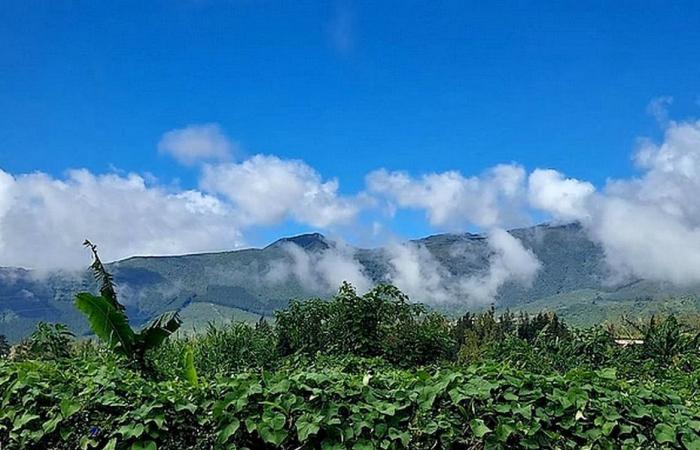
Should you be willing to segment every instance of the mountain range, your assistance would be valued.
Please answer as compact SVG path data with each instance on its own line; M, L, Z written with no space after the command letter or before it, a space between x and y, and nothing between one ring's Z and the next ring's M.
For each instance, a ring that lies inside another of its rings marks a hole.
M189 328L201 328L209 321L252 320L271 315L293 298L326 297L339 287L321 279L310 282L309 277L325 260L313 257L333 251L339 252L356 265L371 283L386 282L392 269L386 248L369 249L342 247L317 232L281 239L265 247L214 253L167 256L133 257L108 264L108 270L114 274L121 301L126 304L130 321L137 326L168 310L178 310ZM636 279L612 282L602 249L590 240L579 224L543 225L509 230L540 261L540 268L529 284L510 280L500 285L492 302L500 309L532 311L554 310L574 323L588 325L616 317L624 313L647 314L700 309L700 286L682 287ZM64 322L79 335L87 333L87 323L72 305L75 292L97 290L89 271L79 273L60 271L39 275L27 269L4 267L0 269L0 330L12 343L29 334L38 321ZM463 233L435 235L413 241L410 244L428 251L432 259L450 272L446 283L488 272L492 252L484 235ZM451 314L487 307L490 302L475 303L464 298L451 299L430 305ZM429 299L411 298L429 304ZM343 273L334 275L342 280Z

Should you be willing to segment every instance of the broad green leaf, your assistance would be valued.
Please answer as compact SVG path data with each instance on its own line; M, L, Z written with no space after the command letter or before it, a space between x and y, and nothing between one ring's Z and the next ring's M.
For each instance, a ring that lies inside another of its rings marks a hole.
M150 440L148 441L144 441L133 443L131 447L131 450L157 450L157 445L154 441Z
M119 428L117 432L121 434L125 439L136 438L140 437L144 433L145 429L142 423L133 423L132 424L124 425Z
M69 399L65 398L65 399L61 400L60 405L61 414L62 414L64 418L68 418L80 410L81 407L80 404Z
M700 450L700 435L690 432L688 433L684 433L681 437L681 441L687 450Z
M266 427L259 427L258 432L263 441L274 445L279 446L286 438L288 434L285 430L276 430Z
M674 428L664 423L660 423L655 426L653 432L654 436L658 443L676 443L676 433Z
M510 436L516 429L514 426L508 423L499 423L495 429L495 435L497 439L501 442L506 442Z
M353 445L352 450L374 450L375 448L374 444L371 441L367 440L360 440Z
M320 430L320 426L316 423L300 419L296 421L296 426L298 438L300 442L305 442L309 436L317 434Z
M218 441L223 444L229 440L231 436L235 434L240 427L240 420L234 417L228 425L223 428L220 432L218 437Z
M86 293L81 293L76 296L75 304L77 308L86 315L91 328L94 333L110 347L128 356L132 354L135 337L133 330L129 326L127 318L123 311L117 310L106 298Z
M194 363L194 357L192 348L188 345L183 351L182 360L183 377L193 386L198 386L198 378L196 369Z
M177 312L167 312L157 318L148 325L139 333L138 338L142 343L145 350L155 348L161 345L165 339L180 328L182 321Z
M29 413L23 413L23 414L15 419L13 423L13 428L17 429L21 429L25 425L30 422L32 421L41 418L38 415Z
M481 438L492 431L489 427L485 425L484 421L481 419L473 419L470 423L470 427L473 433L477 438Z

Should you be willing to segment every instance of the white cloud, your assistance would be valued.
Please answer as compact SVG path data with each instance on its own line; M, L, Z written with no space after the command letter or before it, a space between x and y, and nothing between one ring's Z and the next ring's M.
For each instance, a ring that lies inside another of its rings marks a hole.
M588 216L587 202L595 191L594 185L571 178L564 178L558 171L537 169L530 174L528 182L528 199L533 207L550 212L555 218L565 221L585 220Z
M540 262L534 254L523 246L521 242L506 231L501 229L492 229L488 235L488 245L492 252L489 262L489 269L484 275L471 277L461 281L461 290L467 294L472 300L480 302L488 302L494 299L500 287L509 280L528 286L533 280L541 266Z
M290 259L279 259L272 262L268 271L263 278L270 283L282 283L293 277L309 291L319 293L335 291L345 281L351 283L359 293L364 293L371 287L372 283L366 275L360 263L355 259L354 250L350 247L336 241L326 250L310 252L293 243L286 243L282 247Z
M548 196L532 195L533 205L554 215L580 219L585 217L584 224L593 239L602 245L608 263L616 274L658 281L669 281L679 285L700 283L700 203L696 200L700 193L700 122L669 122L661 144L643 140L634 160L643 172L638 178L610 180L600 194L593 193L589 183L564 178L556 172L549 173L545 185L550 192Z
M324 228L335 225L351 223L360 210L359 199L343 197L338 192L338 180L323 181L320 175L312 168L301 161L283 160L274 156L256 155L244 162L205 166L200 184L204 190L223 195L237 207L243 221L253 224L274 224L288 218L317 227Z
M208 123L210 124L189 125L184 128L172 130L164 133L158 144L158 149L161 154L167 154L173 157L182 164L189 166L201 161L224 161L230 158L236 146L223 132L217 123Z
M430 224L435 226L459 228L471 223L486 228L494 226L520 224L528 221L522 207L525 195L525 171L520 165L497 165L479 176L467 177L456 171L426 174L417 179L404 172L389 172L383 169L370 173L366 181L370 192L383 197L403 208L425 209Z
M56 179L42 173L12 176L0 169L0 265L29 267L37 269L68 268L84 267L89 261L89 256L81 246L84 239L88 238L99 244L102 255L107 261L137 254L170 254L235 248L242 243L231 209L215 198L195 191L172 193L158 186L148 186L142 177L133 174L122 176L112 174L96 176L85 170L70 171L66 179Z
M493 302L501 286L508 282L513 282L528 285L532 282L541 265L535 255L529 250L524 248L520 241L502 229L492 229L488 235L487 242L490 250L489 265L485 272L467 277L458 277L453 274L433 256L426 247L411 242L387 246L387 253L392 270L389 275L389 280L416 301L431 303L457 302L479 304ZM453 258L461 257L471 260L474 255L466 251L465 247L457 244L450 249L450 253Z
M403 291L414 301L429 303L434 302L439 303L451 300L457 300L449 289L450 272L437 261L425 246L409 242L400 244L392 244L386 247L386 251L391 269L389 276L389 281Z

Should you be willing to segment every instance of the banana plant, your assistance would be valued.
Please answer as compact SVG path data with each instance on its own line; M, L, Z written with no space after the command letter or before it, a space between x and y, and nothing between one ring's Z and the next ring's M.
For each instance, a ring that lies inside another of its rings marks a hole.
M84 245L92 251L93 261L90 267L99 285L100 296L85 292L77 293L74 305L85 315L94 334L115 352L125 356L143 368L145 367L145 355L148 350L158 347L173 333L178 330L182 322L177 312L168 312L158 317L139 332L134 331L130 326L124 307L118 300L112 275L106 270L97 253L97 246L86 239Z

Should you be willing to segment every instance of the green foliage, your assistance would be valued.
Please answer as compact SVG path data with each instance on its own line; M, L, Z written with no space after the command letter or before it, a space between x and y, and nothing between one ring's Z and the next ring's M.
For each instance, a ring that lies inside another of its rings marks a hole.
M411 302L393 286L381 286L361 296L345 283L333 299L296 302L278 314L276 323L210 325L202 333L166 339L181 326L177 314L164 315L138 333L132 330L122 312L103 296L79 295L101 342L89 341L59 346L69 352L59 357L56 349L17 359L0 359L0 449L107 449L118 450L182 448L205 449L361 449L660 448L697 449L700 441L700 353L698 333L672 317L627 325L643 343L623 346L616 342L622 329L610 326L581 330L568 327L552 314L497 316L493 308L481 314L469 314L454 322ZM48 327L37 333L37 341L53 342L58 327ZM124 355L137 362L145 371L123 364Z
M0 335L0 358L4 358L8 356L10 352L10 346L5 336L1 334Z
M219 326L209 325L204 333L177 339L166 340L157 350L148 352L146 356L147 363L161 379L181 378L186 367L183 360L185 352L191 352L193 364L197 374L207 379L212 379L222 375L230 375L246 370L259 368L268 369L273 368L279 360L276 350L276 337L273 330L264 320L253 327L246 323L236 322Z
M634 322L627 320L626 321L632 328L636 330L643 341L642 351L647 356L655 359L658 364L665 366L671 364L680 357L688 352L697 351L700 341L700 331L694 330L679 323L675 316L672 315L662 319L652 316L647 322Z
M123 312L126 308L118 302L113 277L106 269L100 259L97 252L97 246L86 239L83 244L85 247L89 248L93 256L93 261L90 267L99 286L100 295L116 309Z
M350 284L344 283L335 297L329 301L315 299L307 301L292 301L287 309L276 312L276 329L278 336L278 349L283 356L299 352L310 354L318 353L347 354L366 357L380 356L392 362L405 366L433 363L451 356L455 348L455 343L452 337L450 324L443 316L433 313L428 313L423 305L409 303L408 298L395 287L388 285L380 285L360 297Z
M129 324L125 311L125 307L118 301L112 275L106 270L99 257L95 245L86 239L84 245L92 251L93 259L91 266L96 279L99 283L100 297L84 292L76 295L75 307L85 315L93 332L110 348L116 353L123 355L137 364L140 368L145 368L145 356L146 352L161 345L166 338L179 329L182 323L177 312L165 313L158 317L137 334Z
M193 386L198 386L198 377L194 363L194 359L193 352L191 347L186 347L182 354L182 360L183 378L189 382Z
M153 381L114 362L89 358L17 363L0 362L0 445L5 449L140 448L288 448L376 448L399 449L464 448L693 448L700 436L700 409L696 398L681 398L673 389L661 383L631 383L619 378L614 370L574 370L564 374L537 374L494 363L458 368L411 371L387 368L371 372L346 370L346 363L287 367L263 374L246 372L193 385L185 380Z
M117 309L105 298L101 296L97 296L87 293L80 293L76 295L75 306L79 310L86 316L92 330L105 344L116 352L130 357L133 353L133 348L135 341L135 334L129 324L126 316L122 309Z
M64 358L70 356L71 348L71 344L74 337L73 333L63 324L51 324L43 322L39 322L31 335L17 346L14 357L17 359L23 359L36 358L49 359Z

